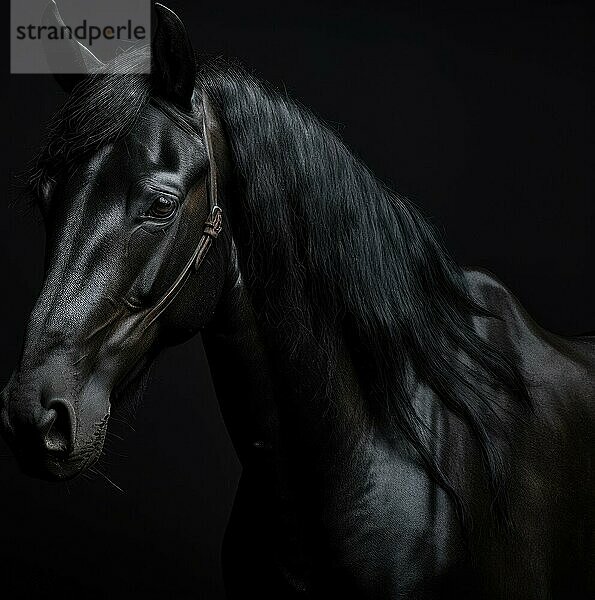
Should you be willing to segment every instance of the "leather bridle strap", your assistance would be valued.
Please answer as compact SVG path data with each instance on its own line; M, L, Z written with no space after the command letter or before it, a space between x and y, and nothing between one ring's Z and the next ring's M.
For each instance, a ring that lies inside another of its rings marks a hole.
M159 317L171 304L183 288L192 273L197 271L203 263L214 240L218 237L222 230L223 220L223 211L218 204L217 169L212 140L210 133L211 128L215 122L207 98L203 94L203 134L209 166L209 171L207 185L207 193L209 209L209 215L204 224L203 233L193 254L173 283L154 306L149 309L142 322L145 328L155 322Z

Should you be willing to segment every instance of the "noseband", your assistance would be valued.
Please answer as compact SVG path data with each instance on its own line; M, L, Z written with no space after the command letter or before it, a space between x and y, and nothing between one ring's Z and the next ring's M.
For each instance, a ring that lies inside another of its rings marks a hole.
M155 322L159 317L171 304L183 288L193 272L197 272L204 261L213 242L222 231L223 217L223 212L218 203L217 170L212 140L210 133L210 129L215 123L209 104L205 96L203 96L203 134L209 166L209 171L207 183L207 192L209 211L209 215L204 224L203 233L195 250L183 269L170 287L144 317L142 321L145 328Z

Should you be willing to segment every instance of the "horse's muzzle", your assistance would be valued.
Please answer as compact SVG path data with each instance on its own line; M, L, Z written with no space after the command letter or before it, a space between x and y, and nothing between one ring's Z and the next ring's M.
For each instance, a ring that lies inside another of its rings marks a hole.
M41 398L35 401L25 397L18 397L18 386L13 385L14 378L2 392L0 399L0 432L13 451L22 470L31 476L52 481L71 479L93 463L101 453L107 427L107 416L95 426L88 436L83 437L77 434L78 425L76 413L72 402L66 398L58 397Z

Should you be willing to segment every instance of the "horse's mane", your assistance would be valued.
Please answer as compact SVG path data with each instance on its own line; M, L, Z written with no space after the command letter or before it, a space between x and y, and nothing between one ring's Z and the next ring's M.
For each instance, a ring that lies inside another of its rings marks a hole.
M481 449L493 492L502 493L506 469L505 442L511 421L510 403L501 403L503 393L526 406L529 400L523 381L511 359L476 333L472 321L473 316L493 317L470 297L462 270L440 245L432 228L406 199L390 191L348 150L338 137L303 107L249 75L241 68L222 61L205 64L200 73L200 83L216 106L227 137L238 182L247 254L243 267L248 286L258 299L261 316L276 329L282 328L288 350L303 341L326 349L329 382L338 364L339 339L347 344L373 416L385 431L402 431L435 477L453 492L429 445L426 431L416 411L411 391L411 371L437 394L441 401L468 424Z
M417 414L411 392L411 372L433 390L447 408L463 418L476 438L495 494L501 493L508 467L505 450L511 403L501 403L503 392L525 406L529 402L523 381L511 359L476 333L471 319L475 316L492 317L470 297L461 268L447 255L429 224L410 203L381 184L329 129L306 109L262 83L236 65L216 59L201 66L197 86L207 92L225 129L240 197L248 252L243 263L245 279L256 297L261 318L283 333L288 349L304 341L325 348L328 382L334 379L341 339L347 345L372 416L384 432L401 432L417 452L431 475L458 499L431 448L428 433ZM31 178L37 189L63 169L75 167L84 155L125 135L152 100L150 83L144 75L95 76L80 84L51 122L47 142L34 165Z

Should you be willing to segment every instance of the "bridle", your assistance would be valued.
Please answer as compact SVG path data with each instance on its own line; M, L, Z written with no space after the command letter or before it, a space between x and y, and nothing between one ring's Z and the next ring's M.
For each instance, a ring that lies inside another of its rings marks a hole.
M222 230L223 220L223 211L218 204L217 169L213 144L210 132L215 122L209 103L205 95L203 95L203 134L209 166L209 172L207 182L207 192L209 215L203 226L203 233L195 250L182 270L170 287L148 311L142 319L142 323L145 329L155 322L159 317L171 304L178 295L192 274L198 270L204 261L213 242L218 237Z

